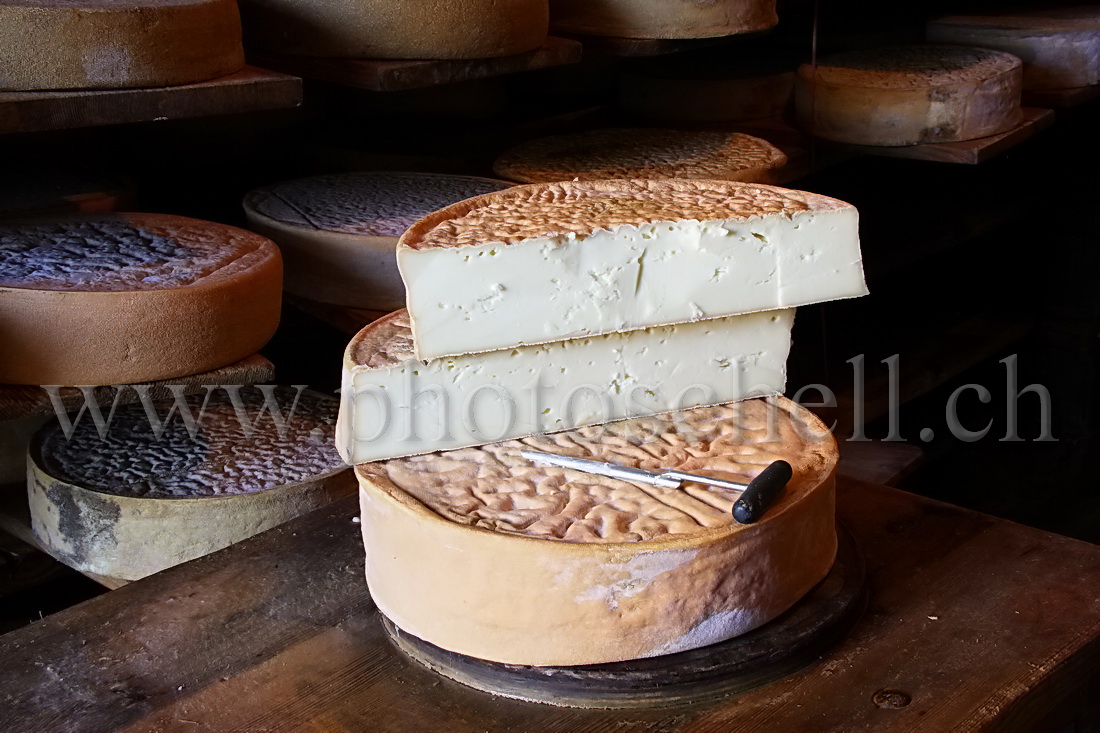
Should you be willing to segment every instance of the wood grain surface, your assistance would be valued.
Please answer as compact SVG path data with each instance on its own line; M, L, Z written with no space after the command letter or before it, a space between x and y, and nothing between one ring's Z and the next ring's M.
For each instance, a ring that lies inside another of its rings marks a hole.
M819 663L776 683L745 694L686 707L623 711L583 711L495 698L441 678L401 656L386 639L365 585L354 500L346 500L205 558L174 568L0 637L0 729L7 731L406 731L410 730L583 732L852 731L1045 730L1096 679L1100 656L1100 548L871 484L842 479L837 514L854 535L866 561L871 594L870 609L844 641Z

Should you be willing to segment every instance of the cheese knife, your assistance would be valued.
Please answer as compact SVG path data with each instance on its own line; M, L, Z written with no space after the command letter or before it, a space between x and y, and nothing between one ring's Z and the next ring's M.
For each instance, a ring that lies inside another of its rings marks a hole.
M683 482L692 482L735 491L741 493L733 508L733 516L739 523L746 524L757 521L783 491L793 475L792 467L788 462L781 460L774 461L749 483L734 482L696 474L671 470L655 471L623 466L612 463L546 453L530 450L522 450L521 456L538 464L558 466L595 474L667 488L682 488Z

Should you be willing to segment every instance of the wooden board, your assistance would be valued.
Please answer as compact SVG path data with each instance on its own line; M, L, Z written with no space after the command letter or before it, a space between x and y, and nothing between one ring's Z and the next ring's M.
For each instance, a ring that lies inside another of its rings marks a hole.
M251 62L308 79L335 83L372 91L397 91L473 80L579 62L583 50L579 42L551 36L543 46L530 52L495 58L467 60L385 60L312 57L256 51L248 54Z
M240 361L222 368L199 374L147 383L150 388L149 393L154 399L172 398L167 386L183 385L185 395L203 391L205 385L246 385L271 382L274 378L274 367L270 361L257 353ZM42 386L0 385L0 421L49 416L57 413L51 395ZM135 391L127 386L118 389L114 386L90 387L90 393L101 406L109 406L117 400L118 405L128 404L136 401L140 398ZM86 394L76 387L61 387L55 393L63 408L68 411L78 410L85 404Z
M302 103L301 79L259 68L247 67L235 74L196 84L158 88L90 91L0 92L0 134L70 129L129 123L167 120L295 107Z
M1054 114L1053 110L1028 107L1023 109L1023 120L1015 129L996 135L967 141L947 143L932 143L909 146L877 146L845 144L819 139L813 141L816 148L853 154L971 165L982 163L1006 151L1032 137L1037 133L1054 123ZM763 138L776 145L808 145L806 134L781 117L736 122L732 127L737 131Z
M853 535L867 563L871 606L847 638L819 663L762 689L686 707L620 711L573 710L496 698L439 677L400 655L387 640L364 582L355 501L348 499L214 554L135 583L0 637L0 728L11 733L60 729L68 731L432 731L710 732L875 730L905 732L1062 730L1100 671L1100 548L872 484L841 479L837 514Z
M840 459L837 473L856 479L886 486L894 486L904 478L913 473L923 463L924 453L919 446L904 442L870 440L862 441L842 440L840 447Z
M608 56L628 58L661 56L684 51L693 51L730 41L731 36L696 39L650 39L614 37L588 36L566 34L566 36L581 43L586 51Z
M1024 105L1030 107L1038 107L1054 109L1068 109L1080 106L1100 98L1100 84L1092 86L1051 90L1032 90L1023 92L1022 100Z

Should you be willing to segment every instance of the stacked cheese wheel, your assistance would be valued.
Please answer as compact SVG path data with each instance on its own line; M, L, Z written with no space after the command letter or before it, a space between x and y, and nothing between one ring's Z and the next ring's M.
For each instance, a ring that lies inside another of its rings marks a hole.
M244 65L240 18L235 0L113 0L101 3L95 0L0 0L0 90L112 89L179 85L207 80L239 71Z
M796 110L802 126L818 137L845 143L882 146L898 146L968 140L1001 133L1020 123L1021 61L1013 55L995 50L954 46L909 46L860 50L823 58L816 66L802 65L796 84Z
M398 238L416 219L454 202L509 187L506 182L468 176L407 172L364 172L322 176L284 182L248 193L243 204L251 227L274 240L280 247L286 261L285 289L290 293L319 302L375 310L393 310L403 307L405 297L395 255Z
M674 39L708 38L760 31L774 27L778 21L775 0L713 0L685 2L670 2L666 0L550 0L551 26L557 31L587 35L633 38Z
M1050 9L1025 13L976 16L949 16L929 22L927 35L930 41L996 49L1010 53L1023 61L1023 86L1024 90L1063 89L1089 86L1100 83L1100 8L1093 7Z
M854 208L835 199L763 185L709 180L613 180L523 185L453 204L420 220L401 237L397 252L409 307L364 328L346 349L337 444L346 461L358 465L368 582L377 605L402 630L450 650L499 662L541 665L589 664L665 654L703 646L746 632L781 614L827 573L836 548L832 509L836 443L815 418L782 397L794 306L865 294ZM757 525L735 525L729 512L735 496L689 483L683 492L532 464L518 454L523 447L645 468L673 468L746 482L779 457L793 464L795 477L778 502Z
M331 444L338 403L334 399L289 388L208 388L208 392L161 403L146 401L121 407L101 426L89 419L78 420L70 433L57 424L41 429L32 443L29 456L29 492L33 531L51 552L82 571L120 580L135 580L230 545L348 494L355 482Z
M497 158L493 170L502 177L526 183L623 178L646 179L673 178L701 179L705 178L749 182L769 182L777 170L787 163L787 156L765 140L739 133L641 128L610 128L535 139L507 151Z

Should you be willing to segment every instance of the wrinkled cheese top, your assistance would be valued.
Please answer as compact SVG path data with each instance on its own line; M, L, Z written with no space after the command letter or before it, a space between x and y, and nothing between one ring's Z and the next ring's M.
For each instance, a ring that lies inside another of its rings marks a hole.
M401 238L398 246L413 249L474 245L496 242L510 244L533 238L573 234L581 238L597 230L656 222L727 220L747 219L756 216L791 216L811 210L851 208L849 204L824 196L761 184L726 181L678 179L644 180L611 179L529 184L482 196L452 205L419 220Z
M230 393L220 388L207 395L198 393L185 398L194 420L194 435L177 412L167 419L172 402L153 402L158 421L165 421L160 438L141 402L119 407L105 437L101 437L91 417L85 413L68 439L59 425L49 428L39 443L40 466L51 476L83 488L121 496L153 498L189 498L254 493L323 476L346 467L334 448L334 437L338 403L334 398L283 387L272 391L269 404L277 406L283 423L282 427L265 407L265 395L256 387L242 387L236 405Z
M258 213L281 222L318 230L374 236L398 237L414 222L424 215L448 205L471 197L508 188L512 184L479 177L409 172L360 172L313 177L284 182L250 193L246 204Z
M1010 54L996 50L958 46L941 45L937 46L905 46L865 49L832 55L820 61L816 71L816 78L821 81L842 86L901 89L951 85L984 80L1021 67L1021 60Z
M764 140L746 134L709 131L684 131L646 128L593 130L580 133L539 138L514 148L500 156L494 165L497 174L513 179L528 182L622 178L661 179L669 178L724 179L737 172L755 169L768 170L782 166L786 161L786 155Z
M184 217L150 214L103 214L52 218L0 224L0 287L85 291L143 291L190 286L277 256L275 245L262 236L233 227Z
M779 504L815 487L828 478L837 460L836 442L816 417L791 401L781 397L754 399L723 406L699 408L470 448L358 465L359 477L387 490L405 492L446 520L489 530L568 542L599 543L643 541L670 535L686 535L733 524L732 509L737 493L692 483L681 489L667 489L568 469L535 465L518 454L525 449L615 463L649 470L668 469L699 473L747 483L775 459L790 461L795 474Z

